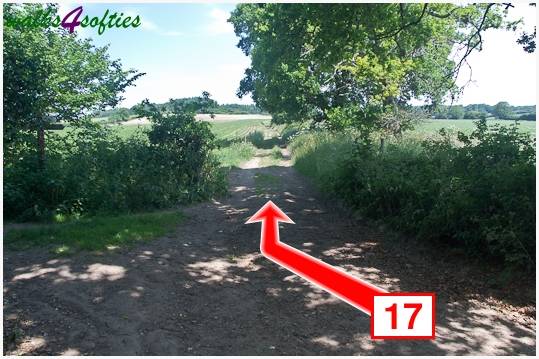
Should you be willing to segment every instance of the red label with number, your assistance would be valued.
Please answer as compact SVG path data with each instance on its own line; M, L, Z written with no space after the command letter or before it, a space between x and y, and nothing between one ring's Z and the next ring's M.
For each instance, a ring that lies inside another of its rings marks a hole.
M371 319L371 338L376 339L435 339L435 297L434 293L384 293L373 297L373 309Z

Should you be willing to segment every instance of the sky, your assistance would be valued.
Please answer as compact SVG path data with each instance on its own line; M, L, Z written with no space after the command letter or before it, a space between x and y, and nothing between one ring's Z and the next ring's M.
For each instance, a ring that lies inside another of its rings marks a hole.
M91 38L97 46L109 45L109 52L112 58L120 58L125 68L134 68L147 74L136 82L136 87L129 88L124 94L123 106L129 107L146 98L158 103L165 102L171 98L196 96L207 90L218 103L252 103L250 97L240 99L235 95L245 70L251 61L236 47L238 40L233 31L232 25L226 21L235 4L202 3L196 4L173 4L115 3L111 4L83 3L84 14L102 17L106 10L122 13L126 16L140 15L143 24L139 28L118 29L114 28L106 30L104 34L98 36L96 28L76 28L80 36ZM507 101L513 105L528 105L536 103L536 55L527 53L515 42L520 34L501 30L489 30L484 35L483 51L471 54L468 61L472 68L472 80L456 103L461 104L480 103L495 104L500 101ZM524 17L525 29L533 29L536 23L536 9L525 4L521 4L510 10L510 17ZM82 4L74 3L64 3L59 7L61 16ZM458 83L463 84L469 80L469 72L466 67L459 76Z

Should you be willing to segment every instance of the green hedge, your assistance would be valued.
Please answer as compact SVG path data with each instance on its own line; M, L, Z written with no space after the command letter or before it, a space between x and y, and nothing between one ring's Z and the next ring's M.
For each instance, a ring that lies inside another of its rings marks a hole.
M4 162L4 215L6 219L19 221L49 219L58 214L73 215L104 213L119 213L169 207L179 204L205 199L215 194L226 191L225 175L213 153L214 139L207 124L182 114L182 118L170 116L155 122L149 131L124 139L105 126L93 125L75 130L69 134L47 136L47 154L44 167L40 169L37 164L37 153L32 146L21 144L3 148L8 152Z
M403 232L415 235L424 240L443 242L463 249L472 256L482 256L501 261L507 266L533 269L535 265L535 140L519 132L516 125L508 127L494 126L488 128L484 121L478 121L474 132L469 136L459 133L456 138L442 130L436 139L424 140L402 140L389 142L381 152L378 147L363 143L353 143L351 135L320 133L303 135L294 140L291 146L296 166L300 171L314 178L319 185L340 197L364 216L376 220L380 220Z

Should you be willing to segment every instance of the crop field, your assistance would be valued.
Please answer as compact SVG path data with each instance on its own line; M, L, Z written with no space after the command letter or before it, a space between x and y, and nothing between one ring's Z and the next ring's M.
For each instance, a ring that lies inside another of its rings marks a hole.
M284 129L284 125L272 125L271 120L263 119L246 119L242 120L215 122L210 122L212 130L221 145L233 142L251 142L279 136ZM475 120L468 119L458 120L437 120L427 119L419 123L408 135L417 135L421 136L429 134L434 134L443 128L454 131L461 131L465 133L469 133L473 130ZM124 138L132 136L138 132L142 131L151 125L146 124L139 125L109 125ZM534 138L536 134L536 126L534 121L520 121L519 126L521 132L528 133ZM513 124L513 121L501 120L487 120L488 125L497 124L503 126L509 126ZM66 129L59 131L54 131L54 133L61 134L67 131Z
M220 143L246 141L253 140L253 137L260 136L261 132L267 138L278 136L284 129L284 125L272 125L271 120L265 119L242 119L244 120L222 121L215 121L209 122L213 131ZM442 128L455 131L462 131L469 134L473 129L475 120L468 119L456 120L438 120L428 119L420 122L410 134L416 134L421 135L438 132ZM145 123L140 125L109 125L123 137L126 138L151 126ZM536 123L533 121L519 121L520 131L530 133L534 138L536 133ZM501 120L487 120L488 125L498 124L504 126L509 126L513 124L513 121ZM68 130L54 131L54 133L63 134Z
M415 132L426 133L431 133L436 132L443 128L462 131L468 133L472 131L474 127L474 123L476 120L465 119L459 120L436 120L428 119L416 126ZM536 129L536 121L519 121L519 127L522 132L527 132L535 137ZM505 120L487 120L488 125L498 124L504 126L508 126L514 123L513 121Z
M267 134L283 131L284 126L270 126L270 120L258 120L244 120L216 123L212 123L212 128L217 138L222 139L243 138L256 131L263 131ZM456 131L458 130L469 134L473 129L475 120L468 119L458 120L436 120L428 119L419 123L412 132L421 134L430 133L434 133L444 128ZM519 127L522 132L527 132L534 136L536 132L536 123L533 121L519 121ZM502 126L509 126L513 124L513 121L501 120L488 120L486 124L491 125L498 124ZM134 129L127 129L121 128L122 133L129 134ZM125 127L137 127L135 126L122 126Z

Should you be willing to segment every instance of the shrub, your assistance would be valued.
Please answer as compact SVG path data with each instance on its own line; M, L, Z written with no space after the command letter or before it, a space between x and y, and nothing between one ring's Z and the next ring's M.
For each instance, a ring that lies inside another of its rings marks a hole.
M152 122L152 128L146 133L139 133L125 140L106 127L89 123L63 136L48 136L47 160L43 169L36 168L36 154L26 149L19 150L23 154L18 161L9 162L4 169L4 208L6 218L21 220L47 219L58 213L70 215L93 214L100 212L124 212L162 208L204 199L215 194L225 192L225 176L212 152L214 148L214 137L206 123L196 121L193 113L177 108L165 114L160 112L148 113Z
M516 124L510 127L494 126L487 128L485 121L478 121L474 132L468 136L459 132L457 138L442 130L438 138L423 141L413 140L401 140L388 143L383 151L365 144L352 145L351 137L321 133L300 136L293 142L292 147L296 167L302 172L313 177L321 186L342 198L365 217L383 221L404 232L416 235L421 239L441 242L466 250L470 255L498 259L510 267L534 268L535 258L535 141L526 134L520 133Z
M257 131L250 132L247 137L246 140L258 148L262 148L264 147L265 137L264 133L262 131L256 130Z

